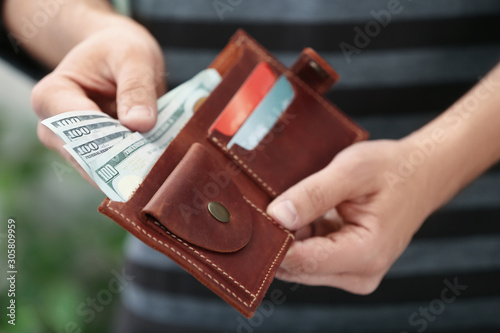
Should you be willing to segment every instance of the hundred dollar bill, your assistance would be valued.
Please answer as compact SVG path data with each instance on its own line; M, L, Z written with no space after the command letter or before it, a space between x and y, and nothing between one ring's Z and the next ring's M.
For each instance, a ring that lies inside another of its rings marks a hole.
M112 200L127 201L141 183L161 154L173 138L178 134L194 113L194 109L199 101L207 96L217 85L221 79L219 74L214 70L205 70L192 79L189 85L183 85L182 90L178 90L174 99L167 102L163 110L159 111L157 123L153 129L141 136L134 134L116 145L97 159L91 162L92 177L101 190Z
M83 121L67 127L56 128L53 130L65 143L69 143L77 141L86 142L92 139L119 131L125 131L132 132L117 120L112 118L97 118Z
M132 134L111 149L104 155L95 160L90 163L91 176L99 187L111 200L118 201L127 201L141 183L153 165L157 160L161 154L160 149L152 144L138 132Z
M52 130L56 134L66 143L73 142L79 140L89 140L95 137L114 132L118 129L125 131L128 129L119 122L119 121L99 111L78 111L74 112L68 112L42 121L42 123ZM159 115L161 115L163 110L167 107L174 98L185 89L189 89L192 84L191 80L170 91L158 100L158 107ZM161 122L161 117L158 118Z
M102 118L107 118L112 119L110 116L100 111L94 111L88 110L86 111L77 111L65 112L52 117L46 119L41 122L43 124L53 131L57 134L57 129L75 125L76 124L88 120Z
M196 107L201 100L202 102L220 82L221 78L218 72L214 69L208 69L199 73L189 81L175 89L171 92L175 93L175 98L171 99L158 114L157 122L155 126L151 131L144 133L144 137L163 151L168 145L177 135L193 115ZM179 88L182 90L174 91Z
M221 79L220 74L214 69L207 69L202 71L189 80L169 91L164 95L158 99L158 111L159 115L170 103L179 99L185 98L186 94L193 91L200 83L203 83L212 90L217 86Z
M189 120L191 114L178 100L176 102L166 106L167 109L163 114L159 113L157 124L153 130L143 135L135 133L118 143L89 165L92 172L91 176L99 187L111 200L120 201L127 201L141 183L149 171L170 141L176 136L182 126ZM181 96L176 96L184 98L191 91L187 91ZM172 105L177 108L172 111Z
M189 89L190 83L191 85L190 81L186 81L186 82L169 91L164 95L160 97L157 101L158 113L161 113L164 108L172 101L174 100L178 93L179 93L184 89Z
M129 130L120 130L86 141L77 141L64 145L64 147L75 159L90 176L91 174L91 170L89 166L90 161L96 158L111 148L116 144L131 134Z
M119 123L119 121L99 111L77 111L64 113L41 121L66 142L64 147L93 179L100 188L111 200L120 201L126 201L141 183L164 150L177 135L193 115L197 107L221 81L221 77L215 69L209 69L201 72L190 80L170 91L157 101L158 111L157 123L151 131L143 134L132 132Z

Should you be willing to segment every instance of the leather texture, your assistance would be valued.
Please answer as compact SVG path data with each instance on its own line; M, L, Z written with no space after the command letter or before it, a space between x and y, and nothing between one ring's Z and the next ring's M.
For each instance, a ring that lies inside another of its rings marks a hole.
M232 181L229 173L213 159L208 150L198 143L194 143L185 156L144 208L143 212L159 222L175 235L197 246L213 251L226 253L238 251L248 244L252 235L253 229L252 221L255 217L251 207L246 203L242 194ZM230 223L219 222L209 212L207 215L208 204L213 201L221 203L230 213Z
M294 238L294 234L281 226L264 212L273 198L300 180L324 167L341 150L353 143L367 138L368 134L349 119L322 96L338 80L338 74L312 49L305 49L291 69L287 69L246 33L240 29L210 66L218 70L223 79L161 156L132 197L126 203L104 200L98 209L152 248L168 256L245 316L251 318L261 302L282 260ZM236 145L228 150L226 145L230 138L216 131L209 133L209 128L256 65L265 60L277 74L285 74L295 90L295 98L270 132L253 151L247 151ZM217 201L227 208L230 214L229 223L223 223L214 218L207 209L208 202Z

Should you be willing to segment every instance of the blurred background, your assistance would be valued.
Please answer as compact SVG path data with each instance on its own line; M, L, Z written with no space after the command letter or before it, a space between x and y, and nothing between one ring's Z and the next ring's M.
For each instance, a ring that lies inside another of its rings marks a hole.
M0 283L0 308L5 309L9 301L7 297L8 286L6 278L7 242L6 234L8 218L16 221L16 264L17 268L16 295L16 326L9 325L5 319L5 311L1 310L0 332L53 332L107 332L120 295L108 292L109 283L116 280L115 274L121 274L124 264L122 258L122 245L125 233L118 225L97 212L97 207L106 196L85 182L79 174L58 154L45 148L38 140L36 133L37 118L31 108L29 99L33 81L0 59L0 265L2 269ZM90 303L98 295L105 303L94 305Z

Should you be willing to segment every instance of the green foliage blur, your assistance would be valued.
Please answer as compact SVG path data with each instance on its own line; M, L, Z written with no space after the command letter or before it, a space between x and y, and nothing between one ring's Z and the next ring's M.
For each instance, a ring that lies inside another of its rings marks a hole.
M105 196L86 182L67 162L56 153L45 148L38 140L36 133L36 118L29 106L29 92L33 83L24 78L19 85L12 83L19 79L9 70L6 75L0 70L0 90L5 92L0 94L0 269L0 332L58 333L67 332L109 332L120 296L114 293L112 302L95 311L95 318L77 312L77 308L88 309L87 298L95 298L99 291L106 289L114 276L113 271L121 272L124 265L122 250L125 233L120 227L97 211L98 206ZM7 278L7 219L16 220L16 264L17 274L15 298L16 310L15 326L8 324L7 309L10 299L7 294L9 288Z

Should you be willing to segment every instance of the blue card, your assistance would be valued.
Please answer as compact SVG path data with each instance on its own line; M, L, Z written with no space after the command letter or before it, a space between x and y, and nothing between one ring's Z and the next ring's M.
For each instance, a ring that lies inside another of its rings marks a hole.
M273 127L283 112L287 109L294 97L294 91L292 86L283 74L279 78L265 97L261 101L246 120L229 142L226 148L230 148L235 144L249 151L255 149L261 141L269 132Z

